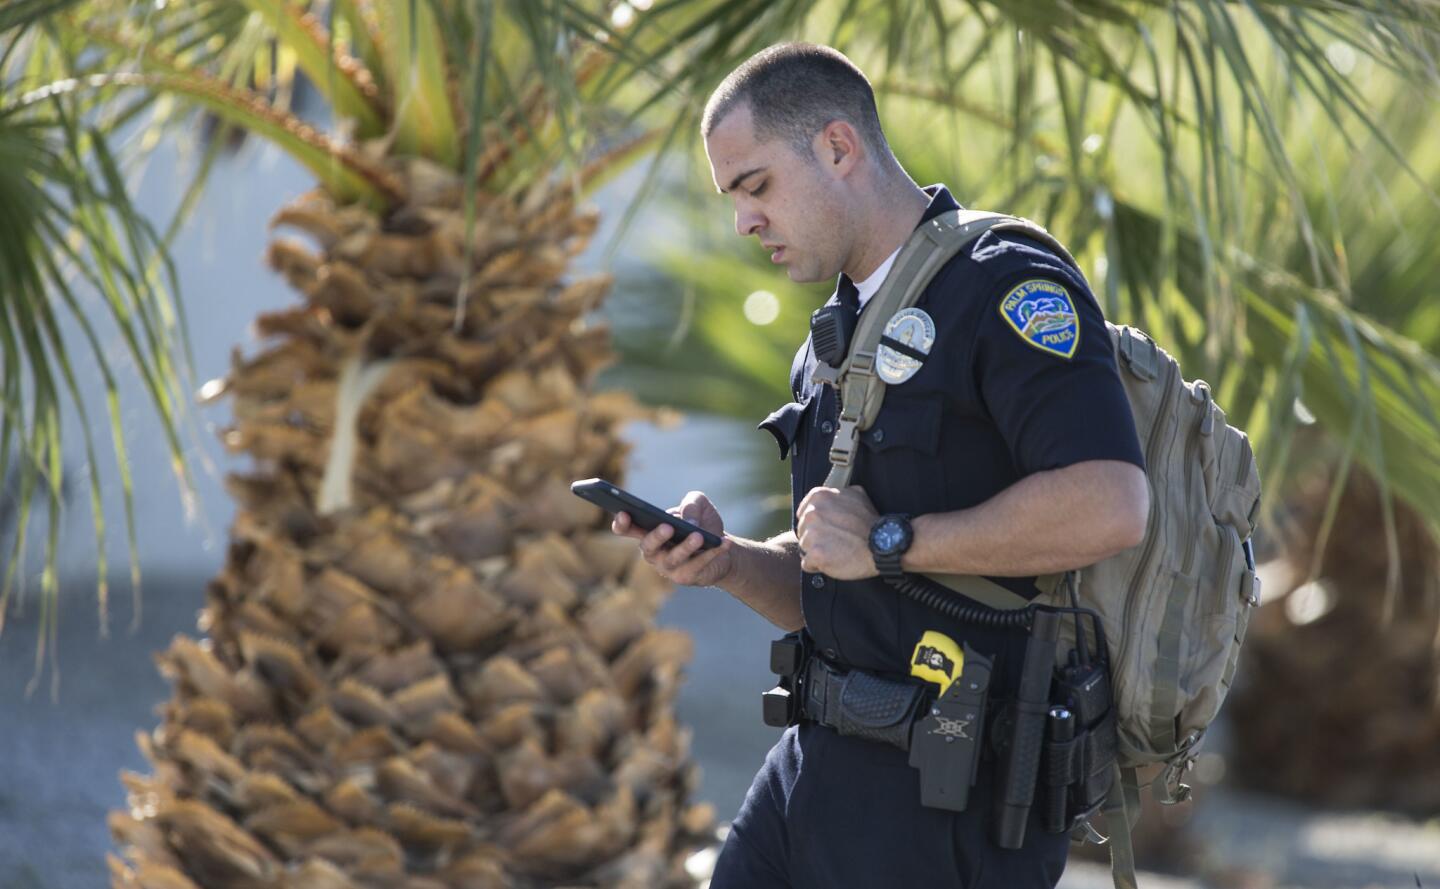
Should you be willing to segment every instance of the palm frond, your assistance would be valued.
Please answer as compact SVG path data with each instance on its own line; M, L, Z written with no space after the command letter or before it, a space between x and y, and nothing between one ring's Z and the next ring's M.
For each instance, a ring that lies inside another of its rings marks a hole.
M387 37L382 56L393 105L391 124L398 153L425 157L456 168L460 157L459 130L450 92L448 57L438 20L428 0L374 4L380 25Z
M1434 132L1434 75L1435 19L1427 8L1195 4L1073 10L1046 19L1033 2L947 19L950 53L966 73L953 81L885 65L890 51L877 40L854 49L876 59L883 117L901 160L920 181L949 181L966 203L1032 215L1067 240L1089 269L1110 318L1141 325L1182 358L1187 375L1215 380L1219 399L1255 435L1272 494L1286 476L1298 398L1330 433L1342 460L1353 459L1439 527L1440 379L1431 353L1440 322L1428 293L1438 269L1419 235L1440 222L1440 159L1422 134ZM625 364L657 373L645 395L758 419L784 395L738 366L726 343L758 340L786 358L803 334L803 319L789 322L780 342L740 318L739 299L759 288L814 304L776 275L750 269L754 258L729 250L729 266L664 260L689 296L654 294L663 323L635 328L616 315ZM1384 68L1389 74L1346 81L1324 50L1326 40L1346 40L1355 65ZM663 385L681 362L701 376L734 384L702 399L682 383ZM1015 49L1017 22L1040 50ZM1418 55L1405 65L1390 59L1402 43ZM876 33L857 16L839 32ZM701 321L713 310L731 317L712 327ZM684 344L675 353L659 348L671 338Z
M50 520L46 539L40 656L53 631L58 525L65 485L60 416L64 403L74 403L79 411L87 460L84 465L95 532L101 628L108 624L108 570L98 460L87 406L93 397L75 376L59 317L63 311L80 328L100 370L116 462L122 482L132 589L139 597L141 572L136 550L132 487L121 425L118 386L91 319L106 315L124 342L157 410L183 497L194 488L180 451L177 416L183 404L175 385L186 369L175 362L177 332L159 314L169 304L174 282L156 270L160 239L130 202L112 167L107 172L86 161L100 145L96 132L81 129L59 95L50 100L50 119L23 122L10 115L0 116L0 292L0 342L4 345L3 422L0 426L0 477L16 469L19 489L18 520L0 593L0 626L12 596L25 549L30 503L38 487L46 499ZM105 307L99 311L79 298L72 285L78 277L94 287Z
M296 54L298 64L339 116L356 121L358 138L368 138L382 134L384 110L380 102L380 92L370 72L354 57L342 52L314 15L287 0L245 0L247 6L259 13L273 32L278 43Z

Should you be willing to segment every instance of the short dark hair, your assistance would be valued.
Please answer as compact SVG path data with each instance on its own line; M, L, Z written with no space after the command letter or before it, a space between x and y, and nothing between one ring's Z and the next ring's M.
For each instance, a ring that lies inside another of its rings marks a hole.
M833 120L843 119L850 123L877 157L884 159L890 152L879 118L873 90L864 73L837 49L809 43L790 42L773 45L750 57L725 78L709 97L701 122L702 135L708 138L722 119L741 103L748 103L752 112L756 138L762 142L782 137L797 152L808 157L815 134Z

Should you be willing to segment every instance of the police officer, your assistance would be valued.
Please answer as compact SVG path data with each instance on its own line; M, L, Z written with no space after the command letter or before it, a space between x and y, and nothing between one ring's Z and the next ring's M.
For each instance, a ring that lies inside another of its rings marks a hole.
M787 632L804 627L818 655L835 668L908 679L919 639L934 631L994 658L992 695L1014 695L1025 640L1022 632L962 624L902 596L879 575L885 570L981 576L1027 599L1038 595L1037 577L1089 565L1140 542L1149 506L1141 452L1099 307L1083 280L1054 253L1023 237L990 231L944 266L915 304L935 330L929 354L888 386L880 413L863 437L850 487L824 488L838 412L834 388L811 381L817 360L808 338L795 355L790 381L794 399L764 421L792 465L793 530L764 542L724 534L721 517L704 493L692 492L672 511L720 535L724 545L701 553L699 534L674 545L668 525L644 534L618 514L612 530L636 538L648 562L676 584L720 586ZM862 312L917 224L959 206L943 186L918 187L893 157L881 129L871 88L863 73L833 48L784 43L764 50L737 68L709 99L701 126L715 184L734 204L737 233L756 237L795 282L839 278L831 304ZM964 812L921 806L918 775L900 749L804 722L786 730L763 764L734 822L717 865L711 889L1054 886L1065 863L1069 835L1044 833L1034 812L1021 849L1000 849L988 832L996 770L993 746L985 744L976 784Z

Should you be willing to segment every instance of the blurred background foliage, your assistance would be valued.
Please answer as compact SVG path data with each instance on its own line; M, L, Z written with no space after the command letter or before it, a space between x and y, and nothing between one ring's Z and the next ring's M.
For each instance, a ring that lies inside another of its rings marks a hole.
M906 64L931 70L890 73L883 45L853 52L874 77L888 135L902 163L920 183L946 182L965 205L1014 212L1037 220L1066 241L1083 265L1110 320L1142 326L1180 358L1188 376L1210 380L1218 401L1257 442L1272 520L1297 472L1323 465L1341 488L1356 459L1392 493L1422 513L1433 531L1440 519L1440 449L1436 448L1437 365L1433 357L1440 305L1425 297L1440 263L1429 243L1439 206L1440 160L1432 138L1438 109L1424 41L1400 62L1366 53L1367 38L1341 29L1319 29L1300 11L1214 16L1206 4L1186 4L1141 21L1105 22L1084 37L1104 62L1077 72L1072 48L1051 29L1033 33L1008 22L987 26L984 15L959 16L944 50L906 43ZM677 174L672 204L690 223L679 244L657 246L656 279L615 297L626 363L616 377L653 399L758 419L788 397L786 370L809 313L832 289L829 284L796 286L767 266L760 250L733 237L728 207L706 179L702 153ZM1294 437L1297 428L1313 424L1326 434ZM954 75L938 60L966 59ZM1396 554L1393 535L1374 542Z

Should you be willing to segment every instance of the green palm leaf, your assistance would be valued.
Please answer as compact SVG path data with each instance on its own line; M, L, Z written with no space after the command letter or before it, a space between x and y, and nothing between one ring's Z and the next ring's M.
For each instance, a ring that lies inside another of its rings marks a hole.
M1440 529L1440 378L1432 352L1440 316L1426 297L1439 270L1421 235L1440 221L1440 158L1424 138L1435 126L1433 82L1433 31L1408 29L1372 63L1392 73L1366 79L1364 96L1334 71L1316 40L1325 35L1359 38L1351 22L1321 21L1314 9L1267 20L1279 7L1257 10L1248 25L1223 8L1196 5L1173 9L1174 28L1137 30L1128 15L1106 26L1120 57L1150 58L1150 79L1140 80L1123 65L1099 64L1097 76L1077 76L1071 65L1078 51L1061 43L1030 55L994 49L1015 44L1007 22L962 27L948 57L963 60L959 77L926 86L885 68L878 78L887 128L904 163L922 181L948 180L967 204L1030 214L1064 238L1089 269L1110 318L1143 326L1180 356L1189 376L1215 380L1220 400L1257 439L1272 506L1287 474L1298 397L1331 435L1344 467L1353 458ZM686 288L650 312L663 323L630 325L622 308L616 315L628 363L660 371L650 397L757 419L783 399L783 372L764 388L729 362L728 343L760 341L785 356L804 335L803 316L758 330L740 318L739 303L752 289L772 289L809 310L819 299L751 266L758 257L731 249L726 263L665 262ZM718 377L743 383L715 393L683 382ZM1391 62L1392 51L1418 40L1417 65ZM667 388L662 384L681 360L690 376ZM1011 81L996 84L994 68L1015 64ZM1255 41L1270 41L1277 54L1256 56ZM1386 513L1387 545L1395 552L1392 514ZM1395 74L1424 79L1418 94ZM1287 71L1292 54L1310 55ZM975 60L991 56L988 74ZM1418 12L1406 22L1431 24ZM1179 60L1168 73L1160 58Z
M57 98L49 122L23 122L0 115L0 287L0 343L4 344L3 419L0 428L0 472L18 466L18 520L0 588L0 621L10 600L25 548L28 509L38 486L46 499L49 516L42 587L41 640L36 659L44 656L46 638L54 635L55 558L65 483L59 417L64 402L74 403L79 410L87 459L85 466L94 525L101 626L106 626L108 605L104 515L100 507L99 469L87 407L93 398L76 380L61 331L59 313L68 314L79 327L100 368L114 451L124 493L132 587L138 592L140 580L133 525L133 499L115 379L90 319L95 310L79 300L71 285L77 275L96 287L142 378L166 428L171 458L183 493L192 487L176 435L177 383L185 368L174 363L174 325L165 323L161 315L175 311L169 296L174 284L160 258L158 238L119 186L96 132L80 130ZM94 150L100 158L99 171L82 160Z

